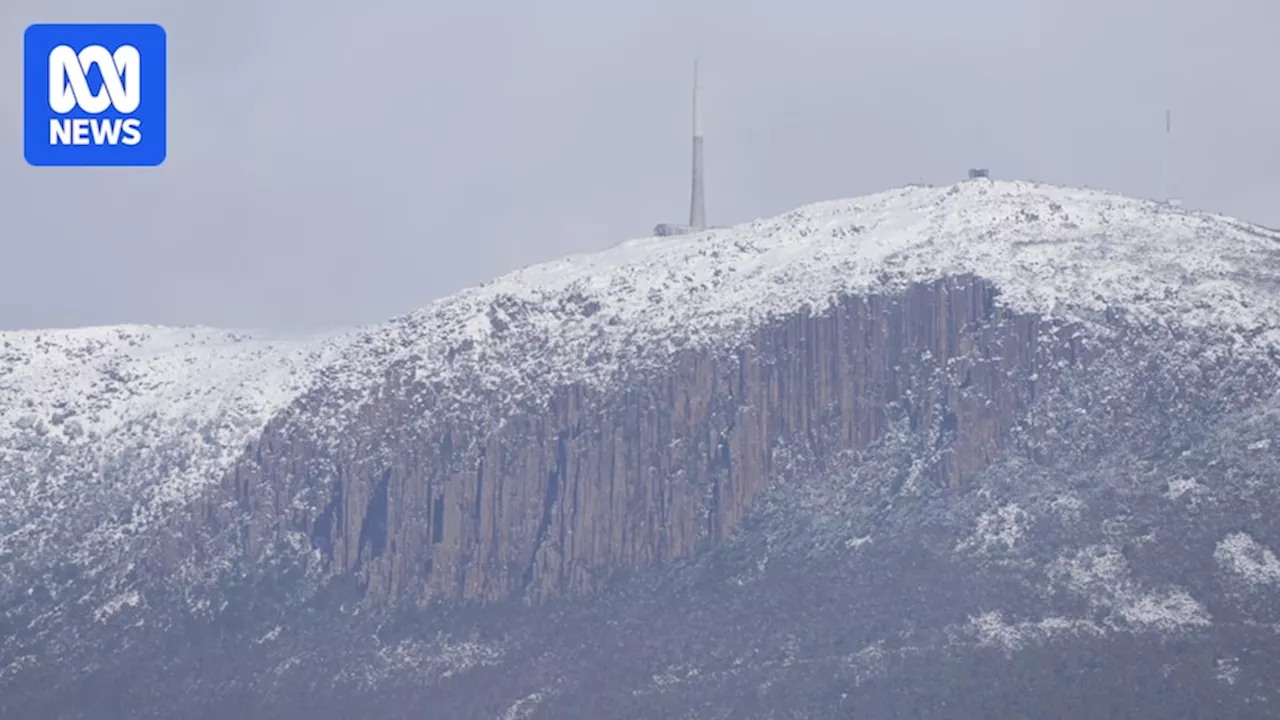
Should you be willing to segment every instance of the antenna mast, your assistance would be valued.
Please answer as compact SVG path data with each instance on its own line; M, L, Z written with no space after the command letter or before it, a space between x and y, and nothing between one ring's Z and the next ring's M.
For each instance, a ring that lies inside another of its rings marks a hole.
M694 68L693 111L692 182L690 216L689 225L696 230L706 229L703 182L703 132L700 103L701 99L701 83L699 60L695 58Z
M1181 200L1178 196L1175 179L1174 156L1174 146L1172 136L1171 109L1166 109L1166 118L1165 157L1164 161L1165 169L1165 195L1167 203L1172 206L1181 206Z

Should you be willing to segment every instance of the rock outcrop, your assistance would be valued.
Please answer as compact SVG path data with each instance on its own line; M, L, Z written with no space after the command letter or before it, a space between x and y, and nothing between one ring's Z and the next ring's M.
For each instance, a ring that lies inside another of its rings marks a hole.
M1084 360L1072 327L998 308L995 287L974 277L959 277L911 287L903 294L841 297L826 313L796 313L761 326L737 348L679 352L666 372L655 372L613 395L574 385L556 387L542 412L514 411L490 429L431 419L430 393L393 369L374 403L348 420L336 453L329 442L298 443L286 422L273 424L227 477L219 498L251 510L242 542L250 556L277 541L303 534L322 553L329 572L358 575L373 599L443 596L472 599L540 598L595 589L609 574L687 555L701 542L727 537L769 481L778 450L818 457L865 448L880 437L895 412L934 438L944 457L927 481L953 487L984 467L1008 439L1010 426L1035 396L1036 388L1066 365ZM299 496L327 496L324 503L297 503Z

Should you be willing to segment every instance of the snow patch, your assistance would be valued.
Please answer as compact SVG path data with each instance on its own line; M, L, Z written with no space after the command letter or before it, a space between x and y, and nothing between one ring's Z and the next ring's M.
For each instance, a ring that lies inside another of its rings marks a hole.
M700 668L690 665L680 665L667 668L663 673L652 675L651 684L655 687L665 687L678 684L683 683L698 677L701 673Z
M1059 558L1050 566L1050 578L1086 598L1094 608L1110 612L1107 623L1111 627L1170 632L1182 629L1209 626L1211 619L1206 609L1182 588L1151 589L1140 586L1131 576L1127 561L1119 551L1109 545L1094 545Z
M1024 537L1032 521L1032 516L1016 504L1008 503L994 510L985 512L978 517L974 534L957 545L956 551L972 551L980 553L987 553L998 547L1011 551Z
M94 617L96 622L102 622L121 611L125 607L137 607L141 601L141 596L137 591L132 589L114 597L95 611Z
M530 717L541 703L548 697L548 692L538 691L519 699L506 709L499 720L520 720Z
M1019 650L1029 645L1043 643L1053 638L1062 636L1101 635L1105 631L1093 622L1082 618L1051 617L1033 622L1007 622L1000 611L989 611L970 617L965 629L980 645L1002 648L1008 652Z
M1130 594L1119 597L1118 611L1121 618L1131 625L1159 630L1171 631L1190 626L1206 626L1210 624L1209 616L1203 606L1182 589L1173 589L1162 593Z
M1169 500L1177 500L1185 496L1189 496L1194 504L1197 497L1204 494L1207 490L1204 486L1192 478L1175 478L1168 481L1167 489L1165 495Z
M259 645L264 643L273 641L278 638L282 629L282 626L277 626L254 641L254 644Z
M872 538L869 534L864 536L854 537L845 541L845 547L851 549L856 549L872 542Z
M1077 496L1072 494L1064 493L1055 496L1049 503L1050 510L1059 518L1063 520L1070 521L1078 520L1086 507L1086 503Z
M406 638L394 644L382 646L368 663L344 669L335 679L339 681L352 682L364 688L375 688L389 681L410 681L420 684L427 684L448 678L476 667L494 665L503 657L505 649L498 645L473 642L457 642L441 637L431 640Z
M1229 685L1235 685L1238 679L1240 672L1240 659L1237 657L1216 658L1215 665L1215 677L1216 679Z
M1214 557L1219 566L1237 576L1250 585L1280 585L1280 560L1272 550L1257 542L1250 534L1238 532L1229 535L1220 540L1215 548Z

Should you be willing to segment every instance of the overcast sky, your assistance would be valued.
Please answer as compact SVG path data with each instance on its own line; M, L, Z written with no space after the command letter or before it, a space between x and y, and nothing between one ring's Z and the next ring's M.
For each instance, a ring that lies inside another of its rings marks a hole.
M1178 188L1188 204L1280 227L1280 3L1275 0L803 0L485 1L443 3L420 0L112 0L2 0L0 54L10 59L0 85L0 329L135 322L304 329L380 321L520 266L648 235L656 222L687 219L691 60L699 43L705 64L708 222L727 225L786 211L807 202L869 193L911 182L950 183L978 164L1000 177L1104 187L1146 197L1163 194L1164 110L1172 107ZM161 168L31 168L22 159L20 43L27 23L152 20L167 27L169 47L169 151Z

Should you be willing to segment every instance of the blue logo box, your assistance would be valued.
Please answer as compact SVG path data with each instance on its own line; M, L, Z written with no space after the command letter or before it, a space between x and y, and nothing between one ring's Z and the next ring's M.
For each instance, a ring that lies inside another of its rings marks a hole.
M24 38L24 155L29 164L37 166L159 166L167 155L166 70L166 32L157 24L37 24L27 27Z

